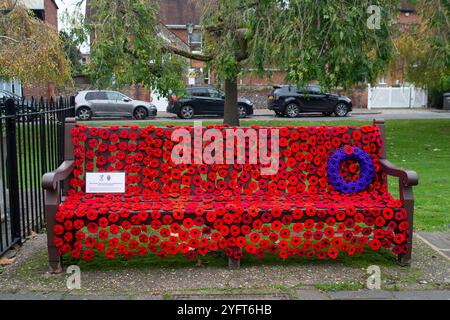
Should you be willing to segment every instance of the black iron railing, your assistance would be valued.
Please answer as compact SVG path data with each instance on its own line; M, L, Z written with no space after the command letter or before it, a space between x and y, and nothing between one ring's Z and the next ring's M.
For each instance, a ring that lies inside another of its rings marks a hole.
M66 118L74 116L74 98L61 98L55 99L24 99L20 100L8 99L0 99L0 130L1 134L0 147L0 256L14 245L21 242L34 232L40 232L45 225L44 212L44 196L41 186L42 175L47 172L56 169L61 162L64 149L64 126Z

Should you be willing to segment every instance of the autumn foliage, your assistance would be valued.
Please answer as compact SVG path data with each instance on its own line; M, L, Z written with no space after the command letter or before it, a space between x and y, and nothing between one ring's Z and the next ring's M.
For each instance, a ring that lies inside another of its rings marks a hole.
M57 30L53 27L35 17L31 11L19 5L16 1L10 0L0 0L0 78L16 78L21 80L25 84L39 81L52 82L58 85L62 85L71 81L71 70L70 63L67 59L63 51Z

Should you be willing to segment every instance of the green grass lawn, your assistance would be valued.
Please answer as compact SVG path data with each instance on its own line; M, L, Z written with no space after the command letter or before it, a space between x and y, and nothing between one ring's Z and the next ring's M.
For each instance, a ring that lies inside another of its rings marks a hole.
M437 120L386 120L388 159L399 167L417 171L420 179L419 186L414 188L415 196L415 229L427 231L447 231L450 224L450 119L441 119ZM371 122L350 120L325 122L302 120L287 121L283 120L243 120L240 125L247 126L257 124L261 126L271 126L300 125L304 126L315 125L363 125ZM151 124L158 126L164 126L168 124L182 125L193 124L192 121L155 122L150 121L132 123L141 126ZM398 195L398 180L394 178L389 178L390 190L393 194ZM106 125L114 123L114 125L129 124L129 122L96 122L95 125ZM216 124L221 122L215 121L204 121L203 124Z
M18 173L18 177L19 188L24 189L35 189L41 187L41 179L43 174L55 170L59 165L57 158L59 144L58 143L57 129L56 125L46 125L45 129L39 124L34 123L32 124L16 126L16 140ZM6 153L6 132L5 129L0 133L4 139L3 146L3 152ZM7 180L8 172L4 163L4 180ZM42 158L45 154L45 173L43 166L44 163ZM42 135L45 130L46 134Z
M437 231L447 231L450 223L450 118L440 120L409 120L387 121L387 141L388 159L399 166L416 171L419 175L419 185L414 188L415 196L415 220L414 224L416 230ZM391 192L398 192L397 181L390 180Z

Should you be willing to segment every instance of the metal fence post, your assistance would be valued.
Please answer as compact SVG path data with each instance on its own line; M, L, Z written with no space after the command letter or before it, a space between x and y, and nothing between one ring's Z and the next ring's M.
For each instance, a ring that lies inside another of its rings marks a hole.
M41 172L46 174L47 170L47 149L46 136L47 138L46 129L47 123L46 118L46 114L47 110L46 105L44 102L42 96L39 103L41 111L39 115L39 125L40 137L41 159Z
M6 134L7 156L7 180L9 193L10 213L9 211L11 222L11 234L14 240L19 242L21 238L19 193L18 168L16 132L16 114L15 101L9 98L6 102Z

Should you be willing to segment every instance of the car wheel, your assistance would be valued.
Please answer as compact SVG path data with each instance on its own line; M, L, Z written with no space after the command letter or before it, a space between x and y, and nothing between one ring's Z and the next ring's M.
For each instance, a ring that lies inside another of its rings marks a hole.
M284 117L284 113L277 111L275 113L277 117Z
M188 105L184 106L183 106L180 111L180 117L183 119L192 119L194 116L194 108L192 106Z
M134 118L137 120L143 120L147 118L148 116L148 111L143 107L137 107L134 112Z
M294 103L291 103L287 105L285 109L285 114L290 118L294 118L298 116L300 112L299 107L298 105Z
M239 104L238 109L239 118L246 118L247 116L247 111L245 106L241 105L240 106Z
M334 112L337 117L345 117L348 113L349 112L348 107L345 103L340 103L336 105L335 110Z
M334 112L323 112L322 114L327 117L331 116L333 113Z
M90 108L86 107L80 107L77 111L77 117L82 121L87 121L91 119L92 117L92 112Z

